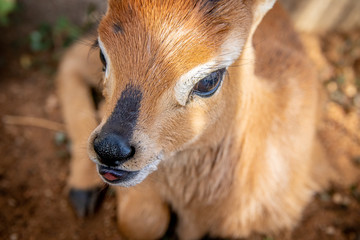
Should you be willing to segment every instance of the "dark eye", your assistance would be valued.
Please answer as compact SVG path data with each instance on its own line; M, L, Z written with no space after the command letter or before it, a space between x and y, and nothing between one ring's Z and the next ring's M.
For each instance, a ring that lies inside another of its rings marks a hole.
M100 59L103 65L102 71L105 71L106 69L107 64L106 61L105 57L100 49Z
M226 70L227 69L223 68L213 72L209 75L201 80L195 85L193 89L193 93L199 96L204 97L209 97L213 95L216 91L220 85L221 82L223 78L223 76Z

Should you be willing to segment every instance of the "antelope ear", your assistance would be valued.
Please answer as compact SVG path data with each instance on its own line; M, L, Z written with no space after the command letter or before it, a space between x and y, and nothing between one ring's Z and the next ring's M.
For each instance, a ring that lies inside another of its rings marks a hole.
M276 1L277 0L253 0L252 3L252 7L253 19L250 30L248 40L251 40L248 42L252 42L252 38L255 31L265 15L274 5Z
M253 26L256 30L256 28L261 21L265 15L274 5L276 1L277 0L256 0L254 1L253 10Z

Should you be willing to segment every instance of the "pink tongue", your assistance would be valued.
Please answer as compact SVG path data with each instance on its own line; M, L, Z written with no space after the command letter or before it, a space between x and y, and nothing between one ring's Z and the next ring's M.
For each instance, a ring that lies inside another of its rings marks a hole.
M106 173L102 176L105 178L110 181L113 181L119 179L117 177L110 173Z

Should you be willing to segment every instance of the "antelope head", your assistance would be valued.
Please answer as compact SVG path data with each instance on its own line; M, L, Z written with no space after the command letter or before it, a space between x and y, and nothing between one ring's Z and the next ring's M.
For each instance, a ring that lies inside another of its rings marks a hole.
M100 124L93 132L89 139L89 156L97 164L99 172L104 181L114 185L129 186L137 184L157 168L158 163L182 151L219 144L233 118L237 108L237 99L240 92L238 88L239 81L246 80L229 77L228 71L231 66L240 56L254 29L264 15L273 6L274 0L110 0L107 12L100 23L98 31L98 43L100 50L100 57L104 66L104 87L103 91L106 101L105 114Z

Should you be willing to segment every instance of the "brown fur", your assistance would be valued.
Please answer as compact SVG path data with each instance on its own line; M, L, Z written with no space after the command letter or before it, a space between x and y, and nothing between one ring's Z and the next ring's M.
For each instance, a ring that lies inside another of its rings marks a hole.
M86 60L89 53L89 47L80 44L71 48L64 57L57 77L58 91L62 104L62 108L68 134L72 142L72 159L70 169L70 175L68 181L70 186L80 189L87 189L101 183L97 175L95 166L89 163L87 152L87 140L90 133L98 125L95 108L91 99L91 95L89 90L89 86L96 86L97 78L100 78L99 68L100 62L97 57L88 61ZM93 71L88 70L93 69Z
M132 141L140 143L141 147L134 160L127 161L122 167L127 170L140 170L153 161L153 157L160 152L165 156L156 170L141 183L128 189L117 188L119 226L123 235L130 239L155 239L163 236L169 221L169 205L179 216L177 231L180 239L198 239L205 235L234 238L245 237L254 232L271 233L294 227L314 192L327 185L332 176L326 161L326 154L317 134L320 105L319 81L298 37L280 6L276 5L264 18L261 6L266 0L242 1L202 1L188 0L150 1L144 0L122 1L110 0L108 10L99 27L99 35L108 53L110 68L109 76L104 80L105 112L102 121L89 139L89 154L93 157L92 140L111 114L122 91L128 83L140 87L143 94L139 117ZM222 44L230 38L245 42L240 58L231 66L221 88L213 97L205 99L194 97L183 107L174 96L174 87L181 76L198 65L206 63L220 53ZM59 80L65 116L74 145L83 141L95 126L94 110L89 106L89 96L83 93L75 103L69 103L70 84L77 84ZM78 176L77 180L70 180L70 184L96 183L92 177L96 166L84 162L85 156L75 156L73 162L82 162L83 166L73 167L72 176ZM64 79L67 73L75 73L71 78L77 80L77 75L86 76L82 66L67 65L68 57L64 61L59 79ZM89 124L80 126L75 122L82 122L75 113L80 108L85 110L90 117L85 121ZM86 84L80 81L77 87L82 91ZM80 171L89 171L91 178L84 176ZM76 51L84 51L78 45Z

